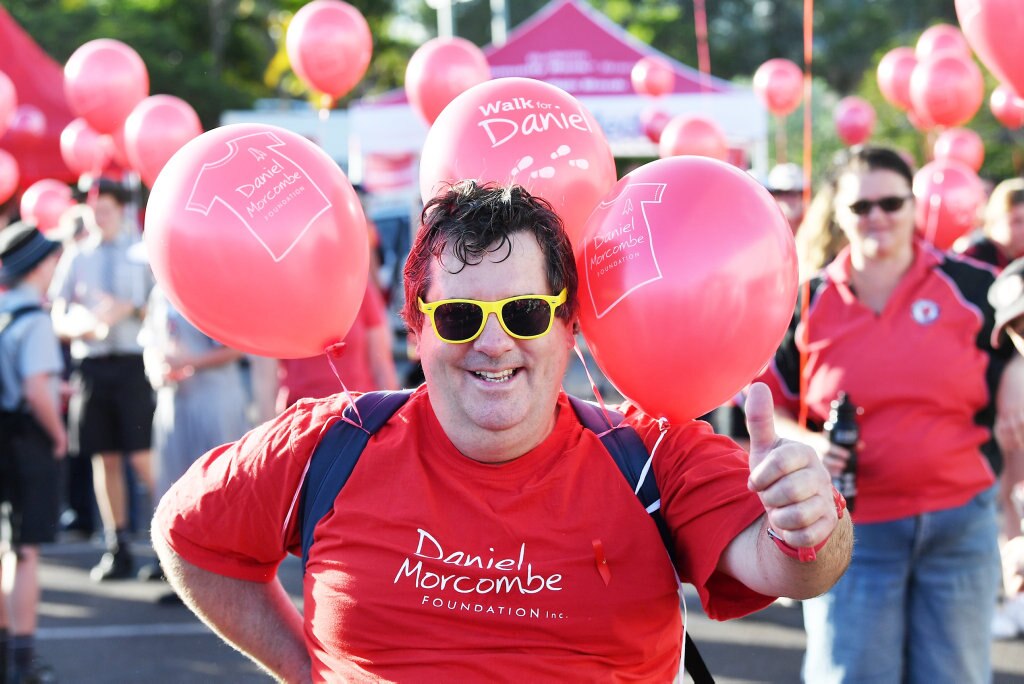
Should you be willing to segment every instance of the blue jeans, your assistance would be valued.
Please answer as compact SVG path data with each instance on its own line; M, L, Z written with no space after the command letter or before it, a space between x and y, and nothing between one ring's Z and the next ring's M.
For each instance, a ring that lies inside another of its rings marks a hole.
M883 523L856 525L853 558L848 571L827 594L802 602L807 643L803 669L803 681L813 684L840 682L931 684L983 684L992 680L990 627L999 583L995 487L977 495L963 506Z

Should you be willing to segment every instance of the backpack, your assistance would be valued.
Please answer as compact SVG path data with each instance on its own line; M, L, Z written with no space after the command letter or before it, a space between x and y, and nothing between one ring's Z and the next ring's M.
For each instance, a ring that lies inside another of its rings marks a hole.
M368 392L353 401L359 414L350 406L345 409L343 417L328 428L313 453L301 489L298 515L302 549L302 566L305 571L316 525L333 508L334 502L350 475L369 440L411 396L413 390ZM569 395L570 403L584 427L596 433L658 528L667 550L672 551L671 536L660 510L661 502L646 446L634 429L622 423L624 416L611 410L606 411L595 404ZM695 684L714 684L714 680L690 636L684 629L684 663Z
M36 304L27 304L9 311L0 313L0 337L8 330L13 323L23 315L42 310L40 306ZM23 413L24 397L21 404L18 408L9 411L4 409L0 405L0 413ZM4 383L2 368L0 365L0 400L2 400Z

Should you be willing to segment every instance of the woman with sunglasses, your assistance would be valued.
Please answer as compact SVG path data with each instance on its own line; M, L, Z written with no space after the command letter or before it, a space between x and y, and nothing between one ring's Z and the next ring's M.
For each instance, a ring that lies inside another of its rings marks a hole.
M1010 357L1008 350L992 348L993 311L985 296L994 274L979 265L938 252L915 233L911 170L897 152L881 147L853 148L834 170L832 215L850 244L805 285L793 322L764 378L774 392L779 433L813 444L833 476L841 474L850 452L829 442L821 431L832 401L843 391L859 406L860 442L857 448L856 547L850 569L827 594L802 603L808 642L803 674L806 682L986 682L991 680L989 627L995 602L998 558L994 481L1001 465L992 432L995 412L1019 422L1019 398L996 391Z

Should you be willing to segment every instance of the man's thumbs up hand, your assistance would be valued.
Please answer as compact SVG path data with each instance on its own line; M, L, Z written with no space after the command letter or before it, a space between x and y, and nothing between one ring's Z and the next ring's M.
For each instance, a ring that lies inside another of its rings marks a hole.
M769 527L789 546L800 548L813 548L828 539L839 520L832 493L831 478L814 449L807 445L779 437L775 430L773 401L769 388L761 382L750 386L745 406L747 427L750 437L749 457L750 475L748 487L758 494L766 511Z

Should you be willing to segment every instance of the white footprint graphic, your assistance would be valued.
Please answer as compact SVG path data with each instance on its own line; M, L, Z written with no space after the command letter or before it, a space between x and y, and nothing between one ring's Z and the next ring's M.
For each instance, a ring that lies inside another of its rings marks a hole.
M557 148L557 150L550 155L552 160L554 160L564 156L571 152L571 148L567 145L563 144Z
M555 170L552 166L547 166L530 173L530 178L536 178L549 179L555 176Z
M511 175L513 178L521 172L533 165L534 161L533 156L524 156L518 163L511 171Z
M578 168L582 170L585 170L589 168L589 161L586 159L576 159L572 160L569 160L568 164L572 167Z

